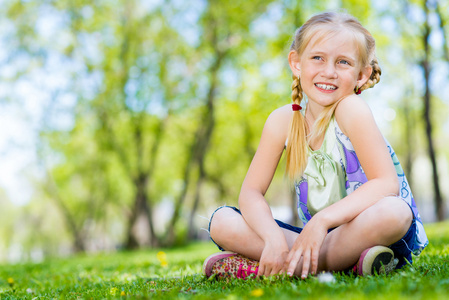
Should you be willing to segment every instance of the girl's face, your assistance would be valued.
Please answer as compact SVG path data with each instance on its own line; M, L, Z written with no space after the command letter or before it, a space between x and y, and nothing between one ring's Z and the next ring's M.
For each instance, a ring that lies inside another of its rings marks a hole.
M354 38L350 33L342 31L329 38L323 37L321 41L317 41L319 37L316 36L311 39L301 56L296 55L298 61L291 65L295 75L299 74L302 89L307 96L310 104L314 105L316 104L322 107L330 105L346 96L353 94L356 86L361 86L368 79L371 72L371 68L362 68L359 57L358 51L358 47ZM296 68L296 74L293 68Z

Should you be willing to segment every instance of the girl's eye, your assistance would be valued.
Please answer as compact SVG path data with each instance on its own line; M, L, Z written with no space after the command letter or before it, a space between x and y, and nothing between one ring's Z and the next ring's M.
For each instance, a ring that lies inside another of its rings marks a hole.
M321 57L319 56L315 56L311 58L314 60L321 60Z
M350 63L348 61L344 60L340 60L339 63L342 64L350 65Z

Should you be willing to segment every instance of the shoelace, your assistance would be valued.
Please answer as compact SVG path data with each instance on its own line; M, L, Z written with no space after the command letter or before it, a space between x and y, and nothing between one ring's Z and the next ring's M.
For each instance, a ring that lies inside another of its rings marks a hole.
M244 267L244 264L240 264L237 273L237 278L245 278L251 274L257 275L259 267L258 266L254 268L254 270L253 271L251 266L248 266L248 269L246 270L242 267Z

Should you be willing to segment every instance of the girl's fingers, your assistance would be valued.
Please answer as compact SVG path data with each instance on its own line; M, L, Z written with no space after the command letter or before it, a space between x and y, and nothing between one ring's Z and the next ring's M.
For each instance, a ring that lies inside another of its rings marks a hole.
M318 263L319 251L315 250L312 253L312 262L311 271L312 275L315 275L317 272L318 267Z
M270 271L272 272L268 275L272 276L270 275L276 275L280 273L280 272L279 268L274 268Z
M287 273L288 268L289 264L290 261L287 259L286 259L283 265L281 270L281 274L283 273Z
M295 251L292 258L289 263L288 269L287 270L287 274L288 276L292 276L293 275L297 265L300 259L302 254L302 250L299 250Z
M301 278L304 279L307 277L309 271L310 263L310 259L311 259L310 255L310 251L305 251L307 252L303 253L303 260L302 271Z
M293 257L292 252L289 252L282 268L282 272L287 273L288 273L288 268L290 264L290 262L292 258Z
M268 277L271 273L272 269L270 266L269 268L265 268L264 276Z
M268 276L274 275L279 273L279 269L277 265L278 264L273 264L271 268L271 270L268 274Z
M264 274L265 268L264 264L259 264L259 267L257 276L265 275Z

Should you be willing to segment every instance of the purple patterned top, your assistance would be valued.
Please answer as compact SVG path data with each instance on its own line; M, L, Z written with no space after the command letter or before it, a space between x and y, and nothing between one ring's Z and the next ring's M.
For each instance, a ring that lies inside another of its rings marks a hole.
M332 159L340 165L343 170L346 190L346 194L349 195L364 183L367 182L367 178L363 170L353 146L348 137L342 132L334 118L333 118L330 123L326 133L324 143L328 146L324 150ZM387 141L386 142L398 176L400 189L400 197L409 204L413 211L416 222L416 238L412 249L414 254L417 255L427 246L428 240L415 202L408 183L402 168L393 149ZM303 176L301 180L295 184L295 188L298 198L298 214L304 225L310 220L312 216L308 208L308 185L307 176Z

